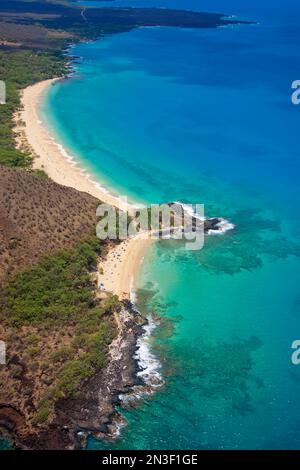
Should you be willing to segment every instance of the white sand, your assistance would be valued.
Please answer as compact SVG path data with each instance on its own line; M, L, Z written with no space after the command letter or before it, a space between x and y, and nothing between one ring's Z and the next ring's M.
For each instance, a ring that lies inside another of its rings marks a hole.
M42 95L48 87L52 85L57 79L54 78L37 83L24 89L21 97L22 109L16 114L15 119L16 123L20 120L25 125L16 125L15 130L17 134L17 145L20 147L28 142L35 156L33 165L34 169L43 169L48 175L53 180L59 184L71 187L90 194L105 203L113 205L123 210L127 210L124 201L117 196L114 196L97 182L91 179L90 175L76 163L72 156L67 155L65 151L61 145L55 141L53 137L43 125L38 114L38 105ZM134 210L134 206L129 206L128 211Z
M106 259L100 261L98 269L98 286L101 282L104 286L105 291L112 292L117 295L122 299L126 298L132 300L132 296L138 274L146 252L152 240L142 238L137 236L137 237L124 241L111 250L109 252Z
M132 205L127 207L122 199L112 194L96 182L76 163L72 157L67 155L62 146L55 141L53 137L43 125L38 114L38 105L44 91L58 79L50 79L38 83L23 90L21 98L22 107L15 117L16 127L15 125L16 140L18 147L29 147L34 157L33 168L44 170L52 180L59 184L71 187L89 194L108 204L114 205L122 210L127 210L132 214L136 208ZM106 260L100 262L100 266L103 270L103 275L98 273L98 281L103 283L106 291L112 292L122 298L130 298L136 277L150 240L138 237L126 240L109 252Z

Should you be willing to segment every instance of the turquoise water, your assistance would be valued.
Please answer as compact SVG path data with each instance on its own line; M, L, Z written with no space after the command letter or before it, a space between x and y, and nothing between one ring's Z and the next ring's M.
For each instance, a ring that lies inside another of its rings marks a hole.
M88 448L153 449L233 449L300 448L300 410L299 405L300 369L291 364L291 342L300 337L300 240L298 175L299 171L299 108L291 104L291 81L300 78L299 48L300 44L299 7L295 1L269 3L265 1L187 1L183 3L187 8L210 11L221 11L255 20L259 24L201 31L175 28L146 28L108 37L103 40L77 46L70 52L81 57L72 79L52 86L43 106L44 117L67 149L96 177L114 192L128 195L131 200L146 203L178 200L205 204L206 215L226 217L236 225L236 229L223 236L207 237L204 250L191 252L169 242L160 242L147 255L139 281L138 303L142 310L159 315L162 321L152 340L152 347L161 361L166 386L137 408L124 410L128 423L117 442L110 445L90 439ZM115 5L167 6L182 7L183 2L174 0L138 1L122 0Z
M11 445L9 441L4 439L0 439L0 451L6 450L10 450L11 449Z

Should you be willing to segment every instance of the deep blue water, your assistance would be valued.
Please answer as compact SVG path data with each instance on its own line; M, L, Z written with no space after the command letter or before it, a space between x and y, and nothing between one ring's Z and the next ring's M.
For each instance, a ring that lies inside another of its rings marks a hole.
M58 137L75 157L112 190L146 203L177 200L204 203L207 214L224 216L236 223L236 229L224 236L207 238L204 249L198 252L187 252L166 242L158 244L147 256L139 282L139 303L142 309L156 313L163 319L151 345L162 361L166 383L163 389L139 407L124 411L129 424L114 445L90 440L89 448L264 448L300 448L300 416L299 405L300 369L291 364L291 342L300 337L299 204L299 107L291 104L291 81L300 78L300 8L298 2L237 1L119 0L106 5L163 6L222 12L257 21L257 25L229 27L213 30L190 30L175 28L146 28L108 37L92 43L78 45L70 52L82 57L73 78L53 86L46 99L43 114Z

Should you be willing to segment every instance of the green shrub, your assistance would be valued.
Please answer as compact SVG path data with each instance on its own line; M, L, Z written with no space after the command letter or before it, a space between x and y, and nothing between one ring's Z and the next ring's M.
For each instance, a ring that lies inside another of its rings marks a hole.
M88 336L87 334L80 334L76 336L75 337L72 342L72 345L76 350L79 349L85 348L87 346Z
M93 240L80 243L76 248L68 250L61 250L56 255L48 256L41 260L39 264L20 273L11 278L5 287L0 290L0 314L3 319L16 326L28 324L41 324L55 322L61 323L85 316L87 311L95 306L94 293L95 286L91 281L90 272L91 266L96 263L97 255L101 249L99 240Z
M62 372L61 372L58 384L59 389L67 396L75 396L81 381L91 376L93 372L91 365L83 359L77 359L70 362L64 367Z
M33 333L33 334L28 335L25 339L26 344L29 346L37 347L40 341L40 340L39 336Z
M37 178L44 179L44 180L49 179L48 175L47 174L44 170L40 169L36 169L31 172L33 176L36 176Z
M31 346L27 349L27 353L32 357L36 356L40 351L40 348L37 346Z
M50 407L48 406L46 406L39 409L34 416L32 420L32 424L36 425L38 424L42 424L46 422L48 420L50 412Z
M10 367L10 373L12 377L16 379L20 379L21 378L23 373L23 369L21 365L17 364L12 364Z
M72 349L68 347L64 346L62 346L62 347L55 351L50 355L50 359L56 363L57 362L65 361L71 357L72 353Z

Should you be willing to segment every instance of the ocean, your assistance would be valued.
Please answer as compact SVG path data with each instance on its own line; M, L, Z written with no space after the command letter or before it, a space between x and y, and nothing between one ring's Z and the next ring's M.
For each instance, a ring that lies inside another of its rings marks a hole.
M128 196L130 201L149 204L176 201L205 204L205 215L226 217L236 227L223 235L207 236L203 250L189 252L176 242L160 241L146 255L138 281L137 306L160 323L149 338L150 360L156 362L165 384L151 396L147 396L136 406L132 404L121 410L127 421L116 442L110 443L89 439L88 449L300 449L300 443L300 368L291 363L291 343L300 337L300 237L298 176L300 167L299 140L300 107L291 103L291 83L300 77L300 7L298 1L236 0L117 0L113 2L91 2L99 6L157 6L219 12L255 21L256 25L241 25L205 30L174 28L141 28L72 47L70 54L78 57L73 78L58 83L49 90L42 105L41 115L66 149L97 179L114 193Z

